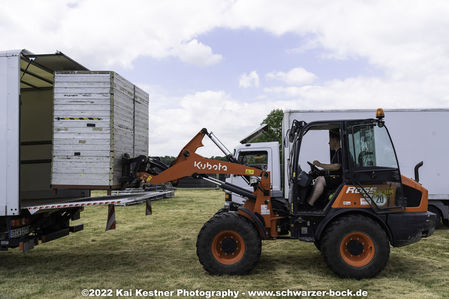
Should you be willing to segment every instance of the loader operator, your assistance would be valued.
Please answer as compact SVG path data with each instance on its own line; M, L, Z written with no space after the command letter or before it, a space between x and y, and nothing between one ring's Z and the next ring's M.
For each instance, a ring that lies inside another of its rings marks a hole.
M312 192L311 196L308 198L307 203L312 209L315 203L319 197L323 194L324 188L328 188L330 190L334 190L341 184L342 180L342 174L341 165L342 157L340 143L340 138L338 130L331 130L329 133L329 142L330 150L334 151L330 164L326 164L322 163L317 160L313 161L313 165L320 167L326 171L326 174L323 176L318 176L315 182Z

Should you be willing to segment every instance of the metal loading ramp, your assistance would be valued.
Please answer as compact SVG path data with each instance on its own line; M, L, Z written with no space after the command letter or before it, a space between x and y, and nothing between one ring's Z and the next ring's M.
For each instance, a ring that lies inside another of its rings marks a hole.
M117 191L117 195L94 197L77 198L57 199L45 199L25 201L20 208L28 210L30 214L34 214L55 209L90 206L111 205L117 205L124 206L133 205L145 202L148 200L153 201L174 196L174 190L146 191L136 191L125 190L121 191Z

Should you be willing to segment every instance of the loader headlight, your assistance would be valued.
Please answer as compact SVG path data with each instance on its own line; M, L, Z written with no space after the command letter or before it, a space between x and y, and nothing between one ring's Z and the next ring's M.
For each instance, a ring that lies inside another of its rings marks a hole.
M249 181L251 186L256 185L259 183L259 178L255 176L251 176Z

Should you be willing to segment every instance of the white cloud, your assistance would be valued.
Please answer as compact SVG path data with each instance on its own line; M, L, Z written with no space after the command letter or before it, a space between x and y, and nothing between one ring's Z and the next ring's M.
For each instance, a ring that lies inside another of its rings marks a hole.
M240 76L239 82L239 86L244 88L255 87L259 87L259 76L256 71L253 71L249 73L245 73Z
M331 80L321 85L295 86L278 86L263 89L264 93L257 102L247 102L236 99L224 91L214 91L210 90L192 93L179 98L172 98L164 96L153 97L150 109L157 112L150 115L150 151L152 155L177 155L183 146L203 127L213 131L231 151L241 139L258 127L261 122L272 109L306 110L348 109L403 108L421 108L428 107L441 108L446 107L449 102L449 96L441 97L437 95L447 88L441 82L432 86L437 88L436 93L426 84L405 83L401 81L391 81L374 78L360 78L341 80ZM198 150L200 154L207 156L222 154L214 144L205 140L205 149Z
M221 60L221 56L214 53L210 47L201 43L195 37L217 26L217 18L227 6L227 2L202 0L192 3L184 1L148 1L144 0L122 1L105 0L91 1L75 1L69 0L57 1L19 0L2 2L2 8L0 12L0 41L4 49L26 48L36 53L50 53L58 49L93 69L118 66L131 67L134 60L141 56L149 56L160 59L173 56L185 62L205 66L217 63Z
M299 74L295 76L280 72L271 75L280 81L279 86L265 88L252 104L240 101L224 91L207 91L195 92L176 98L151 88L150 125L152 154L174 154L203 126L211 128L231 147L247 132L251 132L272 108L305 109L399 107L449 107L449 36L446 29L449 25L449 2L444 0L426 1L403 0L393 1L386 0L372 1L345 0L339 1L296 1L246 0L150 1L142 0L120 1L107 0L87 1L64 0L60 1L17 0L2 2L0 13L0 41L3 49L26 48L36 53L49 53L58 49L92 69L119 66L132 67L133 61L142 56L149 56L159 59L174 57L184 62L205 66L219 63L224 58L208 45L199 41L201 35L217 28L239 29L243 28L258 29L277 35L292 33L308 39L307 43L289 53L304 52L317 48L326 53L326 58L339 60L362 58L382 72L380 77L361 77L354 73L343 80L330 80L319 84L310 77L308 81ZM240 86L258 86L259 79L249 73L249 79L239 82ZM282 82L295 86L281 86Z
M443 80L431 83L435 90L432 90L427 83L417 82L406 82L399 80L360 77L341 80L331 80L321 85L311 85L298 87L292 86L279 86L264 88L264 92L269 95L273 100L280 99L294 100L300 104L301 109L348 109L375 108L379 107L388 108L423 108L427 107L438 108L447 108L449 101L449 96L442 95L446 82Z
M217 28L238 29L242 28L261 29L278 35L289 33L307 37L308 43L299 49L305 50L315 47L326 50L328 58L341 59L363 57L394 78L425 77L427 73L438 73L445 77L449 66L449 36L444 28L449 28L449 1L439 0L431 2L401 0L392 2L387 0L371 1L346 0L342 1L289 1L277 2L268 0L224 1L220 0L176 1L148 1L144 0L122 1L116 0L79 1L65 0L61 1L18 0L4 1L0 13L0 38L3 49L26 48L36 52L52 52L57 48L92 68L117 65L131 67L134 60L141 56L149 56L157 58L176 57L183 61L200 65L210 65L221 61L221 54L215 54L209 46L198 42L198 36Z
M193 64L199 66L207 66L215 64L219 62L222 58L222 56L217 54L213 54L210 47L198 42L196 39L194 39L187 43L183 43L177 48L172 52L176 54L173 56L178 56L182 61Z
M293 101L273 101L269 99L255 103L240 101L223 91L207 90L186 95L180 98L161 97L155 98L150 103L150 111L157 108L157 113L150 114L150 151L152 155L177 155L184 145L202 128L206 128L214 133L231 151L238 142L255 129L272 109L280 108L284 109L288 107L299 108L298 104ZM214 144L208 141L206 136L204 142L205 147L197 152L206 156L222 154Z
M317 79L316 75L300 67L296 67L298 68L294 68L287 72L271 72L266 74L266 78L268 79L275 80L279 80L284 82L289 85L302 85L309 84L313 82Z

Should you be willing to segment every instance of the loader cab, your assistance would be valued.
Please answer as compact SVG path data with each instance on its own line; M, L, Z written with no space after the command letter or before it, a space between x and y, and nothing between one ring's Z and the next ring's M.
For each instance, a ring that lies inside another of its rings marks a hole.
M338 183L326 187L313 208L318 211L325 211L331 208L372 208L377 211L381 210L400 209L403 204L401 177L395 150L387 129L381 119L369 119L365 120L351 120L323 121L308 123L295 121L289 133L289 138L292 143L292 148L289 167L290 187L289 201L293 204L293 212L298 213L309 209L306 202L310 195L319 176L332 176L338 178ZM341 166L339 173L331 173L323 171L313 165L311 161L318 160L322 163L331 164L332 158L335 153L333 149L329 147L329 136L336 133L340 136Z
M303 211L306 207L306 202L313 190L314 185L319 176L328 175L334 177L342 178L342 171L330 172L327 173L312 164L315 159L322 163L331 164L335 155L339 155L343 156L344 148L341 136L337 138L339 144L336 147L334 139L329 136L335 135L342 136L342 124L338 121L321 121L307 124L304 122L295 122L290 132L290 138L293 143L291 154L289 167L290 185L290 196L289 200L293 205L294 211ZM333 195L340 186L338 183L325 189L323 193L318 200L315 206L321 210L329 203L329 197ZM341 170L345 167L342 162Z

